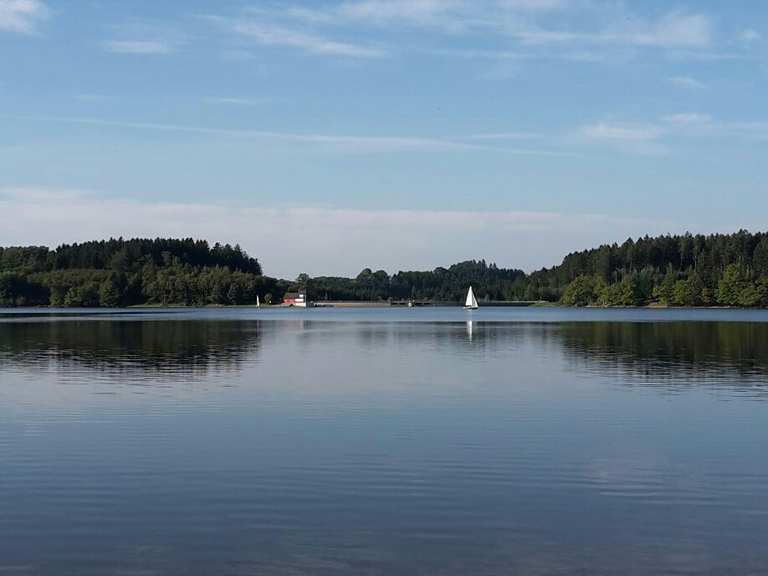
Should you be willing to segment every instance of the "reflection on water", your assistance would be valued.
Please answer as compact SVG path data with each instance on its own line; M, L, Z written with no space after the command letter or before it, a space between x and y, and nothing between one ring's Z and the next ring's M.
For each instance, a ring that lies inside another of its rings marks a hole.
M73 316L60 321L35 314L0 323L0 574L68 575L135 574L661 574L762 574L768 565L768 468L763 388L768 384L768 323L684 322L653 313L658 322L586 321L567 312L559 322L551 311L525 311L525 322L509 321L521 312L476 312L470 321L462 313L396 312L392 322L380 312L275 314L228 310L172 315Z
M466 354L481 350L492 353L516 347L524 341L539 349L558 350L571 361L570 368L600 374L620 372L626 377L675 380L690 384L704 383L711 379L762 382L768 374L768 323L686 322L654 323L620 322L511 323L466 321L462 324L453 322L359 323L339 326L325 321L299 319L281 322L279 330L297 338L309 347L316 338L351 340L366 348L385 347L394 341L447 348ZM0 362L31 367L54 363L63 368L78 364L91 369L111 372L184 373L226 368L235 369L247 358L258 355L261 337L278 331L274 324L256 320L240 321L203 320L95 321L81 320L64 322L0 323ZM466 348L467 341L474 344L474 348Z
M209 369L235 369L245 357L258 353L259 322L183 321L169 319L152 321L91 321L87 320L60 322L0 323L0 362L41 368L54 363L60 369L75 366L104 372L108 375L145 375L159 372L174 375L203 372Z
M648 380L673 380L681 384L694 385L715 381L742 384L746 382L758 385L765 385L768 374L768 323L693 323L675 322L662 324L650 323L589 323L565 324L557 333L556 338L576 367L602 374L620 372L623 377L633 376Z

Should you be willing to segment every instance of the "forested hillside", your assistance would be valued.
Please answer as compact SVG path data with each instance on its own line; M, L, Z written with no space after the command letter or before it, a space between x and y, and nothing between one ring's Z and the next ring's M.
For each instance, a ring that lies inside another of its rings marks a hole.
M356 278L301 276L292 282L263 276L259 262L236 247L191 240L114 240L62 246L54 250L42 247L0 248L0 306L37 305L72 306L125 306L139 304L170 304L193 305L254 303L258 295L263 302L278 302L286 290L307 290L311 300L343 300L376 301L410 299L460 303L470 283L480 300L516 300L560 302L565 305L634 306L652 304L695 306L706 305L768 307L768 234L742 231L728 235L681 235L639 239L568 254L560 265L526 275L522 270L500 268L483 260L469 261L430 271L399 272L391 276L386 271L365 269Z
M670 305L768 306L768 234L740 231L734 234L698 235L668 235L655 238L647 237L569 254L559 266L535 272L527 278L525 298L559 301L567 305L642 305L655 302Z
M237 246L219 245L209 246L206 241L163 239L112 240L60 246L55 251L42 247L0 248L0 306L36 305L106 307L146 304L174 304L195 305L218 304L246 304L255 301L257 293L263 298L273 292L285 290L276 280L264 277L259 262L249 256Z

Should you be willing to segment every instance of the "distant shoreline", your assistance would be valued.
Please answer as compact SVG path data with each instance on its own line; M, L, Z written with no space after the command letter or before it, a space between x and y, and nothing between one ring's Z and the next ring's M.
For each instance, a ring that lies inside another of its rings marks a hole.
M395 305L385 302L361 301L337 301L316 303L307 307L299 307L282 304L257 306L252 304L238 305L224 305L212 304L199 306L179 304L144 304L110 308L100 307L74 307L41 305L35 306L0 306L0 312L24 309L35 310L126 310L131 311L148 310L227 309L262 310L295 310L340 308L341 309L389 309L400 310L408 307L401 305ZM707 310L765 310L759 307L721 306L675 306L658 303L634 306L624 306L620 305L608 306L595 305L573 306L560 303L543 301L535 303L503 302L497 302L482 304L479 309L488 308L551 308L568 309L607 310L611 309L620 310L684 310L688 309ZM419 304L413 308L462 308L461 303L440 302Z
M301 274L292 281L265 276L259 262L236 245L209 244L204 240L164 238L113 239L60 246L54 250L43 247L0 247L0 306L49 306L75 308L164 307L171 308L245 306L269 303L279 306L314 300L318 307L459 306L470 289L481 306L539 306L656 308L661 307L768 308L768 233L752 233L742 230L732 234L645 237L568 254L559 265L527 273L516 268L505 269L484 260L469 260L430 270L389 272L366 268L353 278Z

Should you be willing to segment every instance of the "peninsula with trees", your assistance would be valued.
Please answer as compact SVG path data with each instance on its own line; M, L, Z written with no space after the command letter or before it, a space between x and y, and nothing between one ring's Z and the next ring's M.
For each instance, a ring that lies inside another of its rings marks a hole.
M401 271L392 275L382 270L365 269L354 278L300 275L295 281L274 278L264 274L259 262L237 246L215 244L193 239L115 239L60 246L53 250L45 247L0 247L0 306L121 307L144 305L183 306L239 305L279 303L287 291L306 290L313 301L387 302L409 300L450 303L462 301L468 285L472 285L480 302L547 302L570 306L645 306L650 305L768 307L768 234L742 231L732 234L696 235L689 234L639 238L566 255L561 264L527 274L521 270L500 268L483 260L468 261L428 271Z

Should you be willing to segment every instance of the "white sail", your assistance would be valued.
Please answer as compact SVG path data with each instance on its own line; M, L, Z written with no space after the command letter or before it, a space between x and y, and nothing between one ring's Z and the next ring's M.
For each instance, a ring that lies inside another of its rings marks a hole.
M478 309L478 304L473 291L473 289L470 285L467 295L465 303L465 308L470 309Z
M256 297L256 307L260 307L260 299L258 294Z

